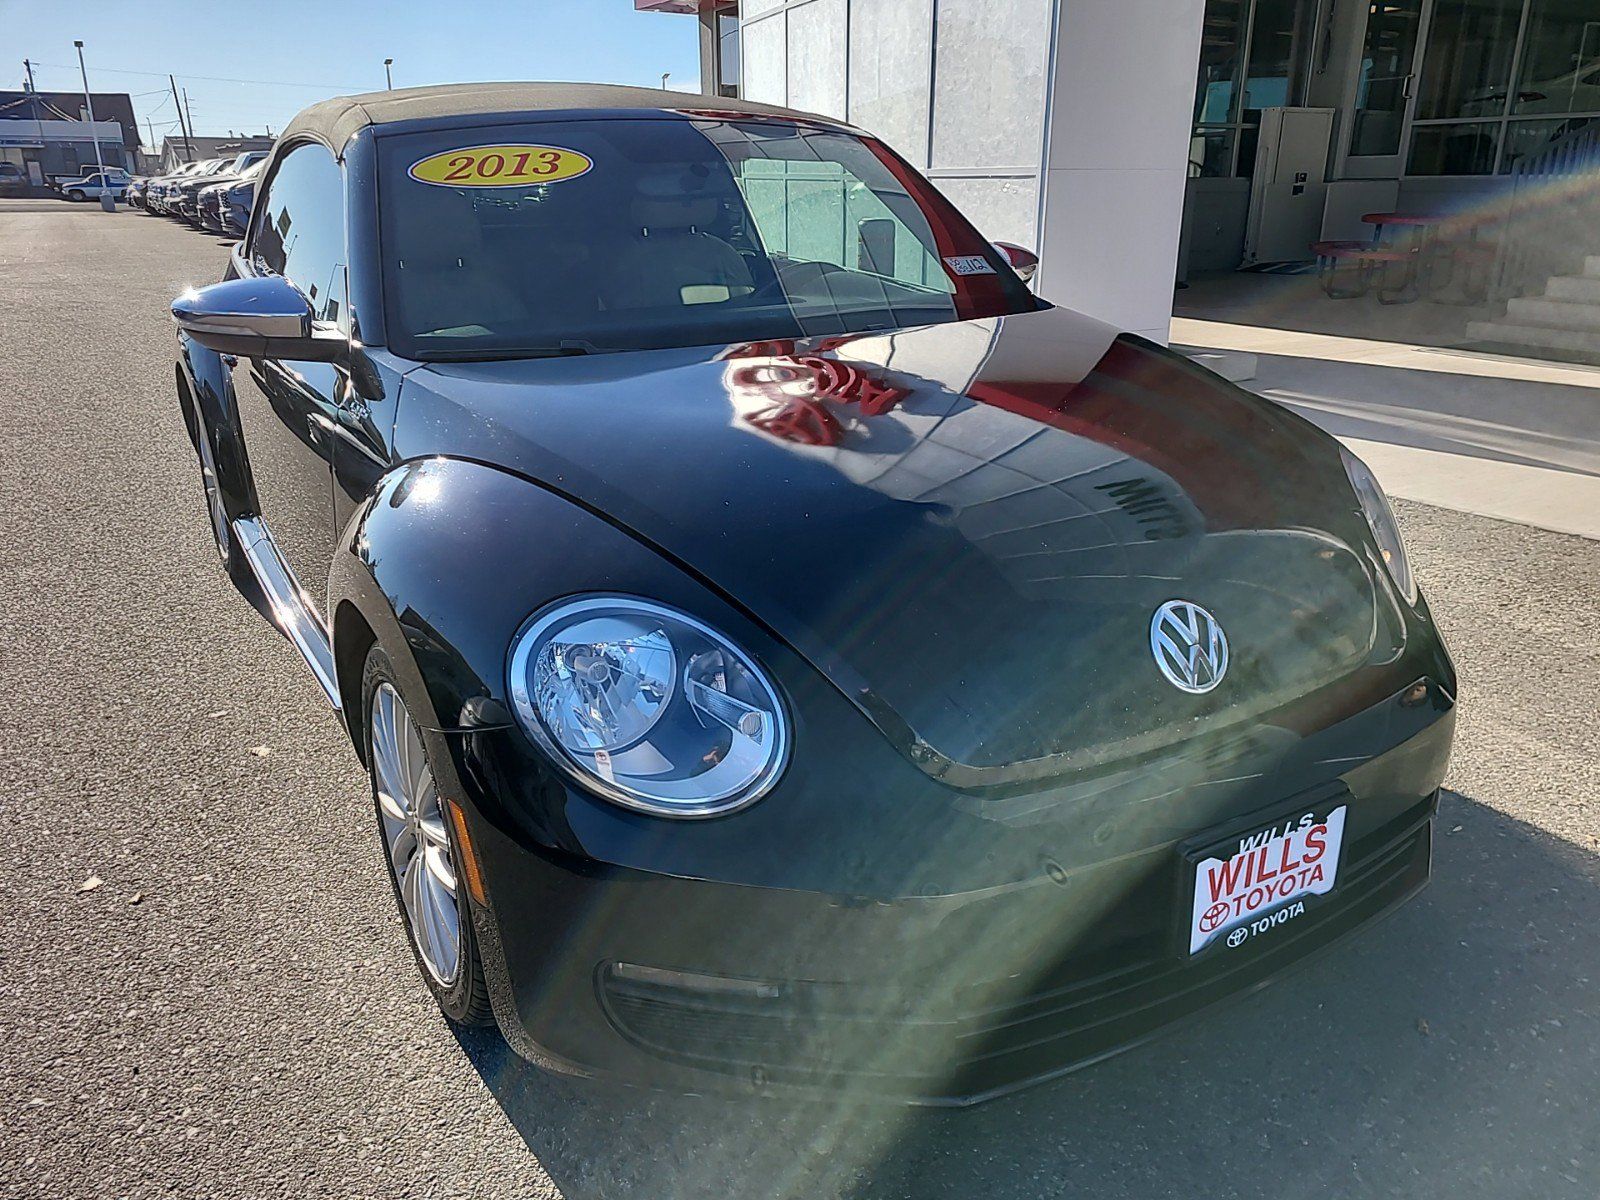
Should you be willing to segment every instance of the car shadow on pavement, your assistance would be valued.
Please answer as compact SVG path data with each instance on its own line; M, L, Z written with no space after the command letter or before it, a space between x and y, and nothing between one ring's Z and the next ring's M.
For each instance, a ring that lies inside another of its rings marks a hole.
M838 1102L681 1097L554 1077L525 1064L491 1034L462 1034L463 1048L566 1200L606 1197L1032 1197L1313 1196L1589 1197L1600 1194L1600 1146L1595 1145L1593 1114L1600 1102L1600 862L1594 849L1562 841L1453 793L1445 794L1436 837L1435 880L1413 903L1274 986L1223 1006L1130 1053L1048 1084L968 1110L908 1110L844 1097Z

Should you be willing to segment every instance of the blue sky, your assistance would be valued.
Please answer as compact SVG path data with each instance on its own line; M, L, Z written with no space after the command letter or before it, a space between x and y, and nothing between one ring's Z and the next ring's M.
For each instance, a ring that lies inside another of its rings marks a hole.
M384 87L383 58L392 57L395 86L474 80L584 80L658 86L663 72L672 73L671 86L692 86L698 82L698 25L692 16L635 12L632 0L340 0L189 0L0 0L0 88L21 88L24 58L33 59L36 86L52 90L81 88L72 41L84 40L92 90L131 93L144 141L151 121L157 138L178 132L165 74L171 71L187 91L197 136L281 129L299 109L326 96Z

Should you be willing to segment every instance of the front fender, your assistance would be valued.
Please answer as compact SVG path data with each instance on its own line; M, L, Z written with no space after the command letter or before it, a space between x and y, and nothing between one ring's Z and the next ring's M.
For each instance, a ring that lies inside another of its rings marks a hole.
M202 421L198 426L193 421L194 413L184 412L185 426L193 443L203 429L210 431L218 478L228 514L233 517L256 512L257 508L232 383L231 370L221 355L180 332L177 336L176 357L180 388L180 403L192 403Z
M388 654L412 717L422 725L443 792L461 802L478 833L493 828L505 836L508 858L480 843L490 888L518 885L518 853L528 850L665 874L818 886L815 862L793 852L823 830L830 839L860 826L865 808L878 808L893 845L906 847L919 837L946 837L950 823L913 798L935 801L944 792L904 759L828 682L759 621L653 545L565 496L506 470L466 460L434 458L404 464L385 475L345 528L329 584L344 711L358 749L364 748L364 699L357 692L367 649L375 640ZM513 640L530 615L555 600L586 593L637 595L675 607L713 626L761 663L787 698L796 749L777 791L727 819L683 823L621 808L568 779L518 727L508 697L507 661ZM861 882L875 864L892 873L900 860L841 843L829 854L830 869Z

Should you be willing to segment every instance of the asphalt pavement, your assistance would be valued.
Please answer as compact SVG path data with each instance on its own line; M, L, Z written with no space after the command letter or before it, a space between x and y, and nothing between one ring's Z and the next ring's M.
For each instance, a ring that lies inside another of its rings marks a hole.
M532 1196L597 1197L1236 1197L1594 1197L1600 1194L1600 737L1600 542L1402 501L1399 519L1464 679L1460 737L1438 833L1435 883L1414 903L1294 976L1098 1067L975 1110L935 1112L765 1100L682 1098L549 1077L519 1062L491 1035L454 1036L415 977L385 879L360 769L296 653L229 589L209 543L196 471L173 399L169 297L221 275L224 243L156 218L78 205L0 201L0 1135L0 1195L24 1197Z

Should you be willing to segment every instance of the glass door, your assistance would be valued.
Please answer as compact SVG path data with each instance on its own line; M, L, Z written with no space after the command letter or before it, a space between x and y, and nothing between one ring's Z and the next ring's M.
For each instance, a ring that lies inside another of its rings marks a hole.
M1425 0L1371 0L1350 124L1348 152L1344 173L1347 178L1398 178L1402 172L1404 137L1414 97Z

